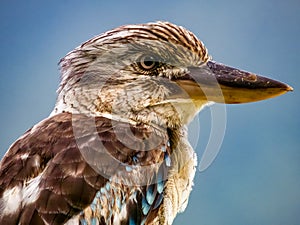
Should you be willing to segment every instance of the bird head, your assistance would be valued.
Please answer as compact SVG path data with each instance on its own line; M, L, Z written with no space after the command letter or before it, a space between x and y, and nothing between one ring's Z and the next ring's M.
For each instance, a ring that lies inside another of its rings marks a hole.
M53 114L65 111L76 113L83 113L94 116L108 116L136 122L152 123L169 127L180 126L189 122L204 106L214 102L231 104L236 103L244 103L262 100L280 95L292 89L289 85L237 69L212 61L205 46L194 34L182 27L166 22L146 23L148 24L122 26L90 39L66 55L60 62L62 76L56 105Z

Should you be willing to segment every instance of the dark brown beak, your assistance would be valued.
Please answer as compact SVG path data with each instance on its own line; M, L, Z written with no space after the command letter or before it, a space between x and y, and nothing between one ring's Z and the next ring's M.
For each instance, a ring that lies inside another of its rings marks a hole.
M206 65L199 67L188 67L189 71L185 76L177 78L175 81L188 93L193 100L205 100L214 102L231 104L238 103L244 103L258 101L278 96L294 89L291 86L271 79L224 65L210 60Z

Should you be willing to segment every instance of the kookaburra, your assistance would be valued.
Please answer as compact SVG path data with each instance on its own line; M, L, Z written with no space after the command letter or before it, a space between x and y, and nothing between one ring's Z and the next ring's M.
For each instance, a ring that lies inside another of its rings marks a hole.
M144 24L122 26L92 38L69 53L60 61L61 78L56 105L50 116L31 128L10 147L0 164L0 224L38 225L43 224L100 224L123 225L154 224L171 225L176 214L185 210L192 187L197 163L196 155L187 138L186 126L203 107L212 103L244 103L262 100L280 95L293 89L286 84L217 63L211 59L205 46L194 34L182 27L168 22L157 22Z

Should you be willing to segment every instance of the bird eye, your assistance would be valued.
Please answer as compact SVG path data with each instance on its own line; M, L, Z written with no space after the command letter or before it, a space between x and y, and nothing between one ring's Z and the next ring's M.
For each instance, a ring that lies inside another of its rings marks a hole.
M159 63L153 56L147 55L145 55L139 58L141 59L138 60L138 64L141 69L147 70L151 70L156 68L157 66L158 68Z

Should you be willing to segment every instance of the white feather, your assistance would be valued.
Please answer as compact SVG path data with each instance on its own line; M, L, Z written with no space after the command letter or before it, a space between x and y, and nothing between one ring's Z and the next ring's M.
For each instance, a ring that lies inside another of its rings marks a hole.
M3 196L0 201L0 210L2 213L2 215L7 215L15 213L20 207L21 206L22 198L22 190L20 186L15 186L14 188L8 189L3 192Z
M1 199L0 200L0 210L3 216L15 213L16 212L22 208L20 207L25 207L30 204L35 202L38 198L40 194L39 183L40 183L42 174L40 174L40 175L30 180L23 185L23 188L21 185L5 190Z
M23 188L22 192L23 196L22 198L23 202L24 205L28 205L34 202L38 199L40 192L39 186L41 179L42 173L36 177L32 179L28 182L27 183Z

